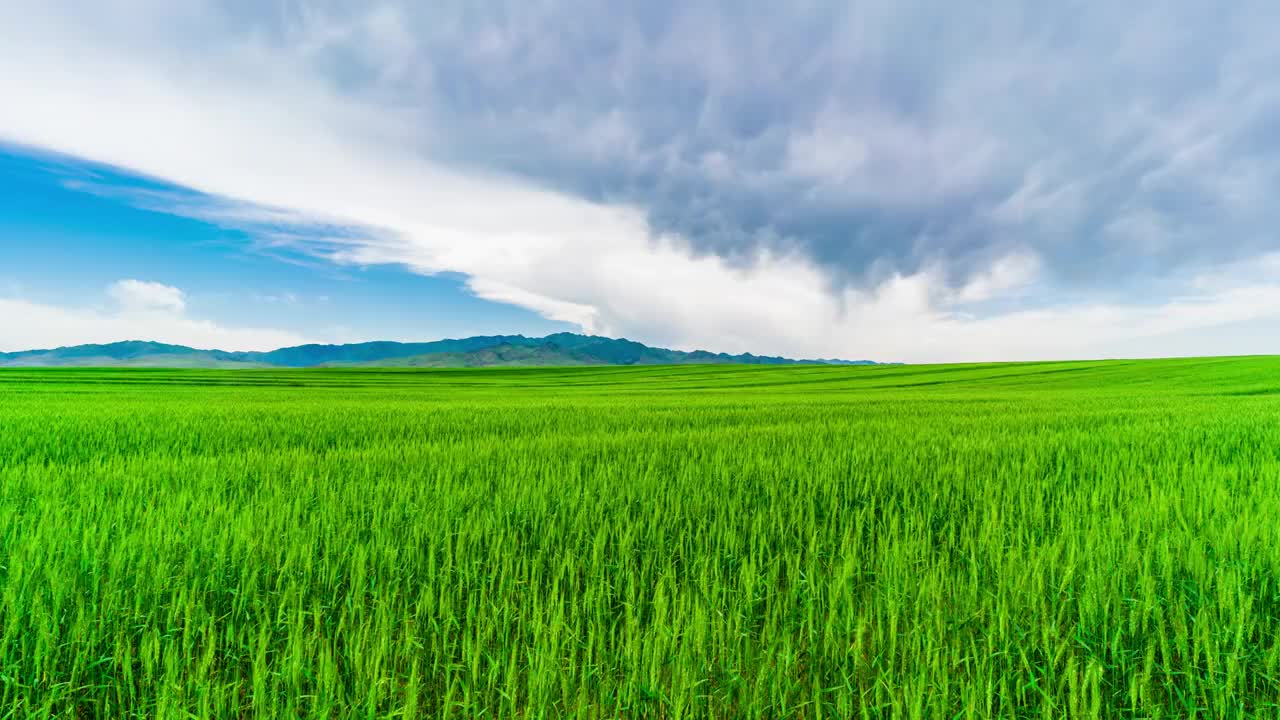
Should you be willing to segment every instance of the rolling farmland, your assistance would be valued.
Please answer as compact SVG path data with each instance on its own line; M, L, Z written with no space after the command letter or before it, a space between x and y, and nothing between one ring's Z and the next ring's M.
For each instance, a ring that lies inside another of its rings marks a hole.
M767 367L715 366L432 370L165 370L17 369L0 371L0 717L490 718L1244 717L1280 711L1280 357L1228 359L890 367Z

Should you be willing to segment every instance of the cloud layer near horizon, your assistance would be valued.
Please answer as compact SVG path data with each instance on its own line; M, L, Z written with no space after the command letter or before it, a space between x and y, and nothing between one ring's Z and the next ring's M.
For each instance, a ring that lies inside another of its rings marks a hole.
M228 327L186 314L185 294L180 289L157 282L124 279L109 286L104 292L110 302L88 307L64 307L17 297L0 295L0 352L46 349L83 344L101 344L127 340L148 340L208 349L239 350L266 350L306 343L308 339L291 332L268 329Z
M394 263L422 273L462 272L477 296L530 308L583 329L677 347L914 361L1278 351L1277 207L1267 196L1280 179L1280 148L1265 124L1280 108L1274 6L1260 2L1037 5L1001 2L979 8L908 2L814 3L801 10L729 2L656 3L597 11L557 2L411 4L100 2L0 0L0 138L127 168L205 193L193 198L135 197L142 204L254 229L260 241L351 264ZM1227 344L1206 348L1203 329L1242 326Z

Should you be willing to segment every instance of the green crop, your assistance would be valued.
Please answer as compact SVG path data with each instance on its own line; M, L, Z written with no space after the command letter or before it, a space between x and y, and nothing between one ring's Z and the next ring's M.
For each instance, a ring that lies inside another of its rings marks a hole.
M0 718L704 718L1275 717L1280 701L1280 359L1243 359L912 367L663 367L434 371L13 370L0 372Z

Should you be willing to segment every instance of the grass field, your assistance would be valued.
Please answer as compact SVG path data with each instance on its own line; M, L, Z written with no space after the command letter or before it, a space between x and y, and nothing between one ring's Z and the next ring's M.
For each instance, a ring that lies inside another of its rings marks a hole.
M1275 717L1280 707L1280 358L922 367L714 367L403 371L300 371L0 370L0 718L444 718Z

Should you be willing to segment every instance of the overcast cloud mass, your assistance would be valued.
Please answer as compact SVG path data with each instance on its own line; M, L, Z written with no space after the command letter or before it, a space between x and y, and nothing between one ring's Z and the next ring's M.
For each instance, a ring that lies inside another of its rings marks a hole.
M0 140L113 165L192 190L172 193L85 187L87 191L128 193L130 202L251 230L256 244L343 265L400 264L417 273L461 272L471 292L597 332L682 348L923 361L1280 352L1280 133L1280 5L1268 2L996 2L979 4L876 0L869 2L407 2L80 0L0 0ZM118 288L120 305L136 309L141 297L170 315L184 311L181 290L141 284Z

